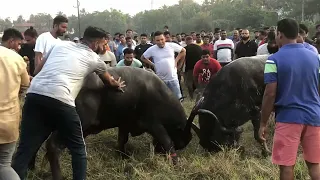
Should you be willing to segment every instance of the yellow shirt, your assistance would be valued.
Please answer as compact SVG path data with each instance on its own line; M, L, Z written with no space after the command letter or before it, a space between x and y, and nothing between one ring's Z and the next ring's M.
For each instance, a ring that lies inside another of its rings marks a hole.
M26 68L27 66L23 58L18 54L14 51L6 48L7 47L0 46L0 144L10 143L17 141L19 135L20 115L20 107L19 94L20 88L25 89L28 87L30 82L28 73Z

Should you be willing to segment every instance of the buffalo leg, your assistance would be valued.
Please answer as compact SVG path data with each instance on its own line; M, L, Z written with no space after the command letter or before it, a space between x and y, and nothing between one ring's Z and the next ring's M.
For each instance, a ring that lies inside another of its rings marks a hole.
M256 114L252 119L252 121L251 119L254 129L254 137L257 142L261 145L262 150L262 154L265 158L266 157L271 154L270 150L269 150L266 142L263 142L262 138L261 140L259 136L260 120L260 113L256 113Z
M46 155L50 164L50 166L52 174L52 179L55 180L59 180L63 179L62 176L59 160L59 158L61 151L59 147L58 137L57 133L53 133L49 138L46 143L46 147L47 151Z
M126 128L120 127L118 129L118 148L122 157L124 158L128 158L128 155L126 153L125 146L128 141L129 132L128 132Z
M150 130L151 130L150 133L162 146L166 152L167 153L169 154L171 159L172 159L173 164L177 164L177 156L174 147L173 143L167 132L163 126L158 124L152 124Z

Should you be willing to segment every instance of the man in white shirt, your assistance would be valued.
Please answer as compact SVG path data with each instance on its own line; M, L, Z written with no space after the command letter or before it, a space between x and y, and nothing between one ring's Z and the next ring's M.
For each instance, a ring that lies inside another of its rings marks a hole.
M148 64L155 69L155 71L159 78L162 79L172 92L176 95L178 99L182 100L182 95L180 89L177 72L177 68L182 68L177 66L181 66L185 63L179 63L180 60L184 60L186 53L186 49L181 46L175 43L170 42L166 42L165 37L163 33L157 30L154 34L156 44L145 51L142 56L141 59L144 63ZM179 53L175 59L175 52ZM150 61L150 58L152 58L153 62Z
M225 30L221 30L221 39L216 41L214 44L214 58L218 60L220 62L221 66L224 66L232 61L233 57L234 45L233 41L227 38L227 33Z
M47 58L47 55L50 50L58 43L61 41L58 37L61 36L63 36L67 29L68 24L68 20L66 17L59 15L53 19L53 29L49 32L44 33L39 36L36 41L35 50L34 48L35 54L35 68L41 62L43 58Z
M117 64L116 58L113 52L107 50L108 42L108 40L106 40L101 53L99 55L101 60L105 62L108 68L109 67L115 67Z
M114 79L107 71L107 67L97 54L101 52L102 47L105 43L106 34L104 30L94 27L88 27L84 33L83 40L80 44L68 41L64 41L56 45L49 53L48 58L43 60L37 67L35 73L36 74L27 93L22 115L20 141L13 162L12 166L21 179L25 179L28 165L32 157L52 132L57 130L67 148L69 149L72 157L73 179L78 180L82 180L86 179L87 154L85 144L83 137L82 126L75 105L75 100L83 84L85 77L93 72L97 73L102 80L109 85L122 91L123 83Z

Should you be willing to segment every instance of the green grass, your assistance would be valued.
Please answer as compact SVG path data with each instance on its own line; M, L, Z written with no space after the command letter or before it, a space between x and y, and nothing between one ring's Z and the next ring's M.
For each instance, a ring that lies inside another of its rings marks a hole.
M86 139L88 155L88 159L87 180L137 179L148 180L186 180L207 180L211 179L220 180L274 180L278 179L279 172L278 167L272 164L270 157L266 158L261 157L260 148L255 139L254 141L251 122L244 125L245 130L241 138L241 143L246 149L244 156L241 156L237 151L233 149L214 154L206 153L198 143L199 141L198 137L194 134L193 139L186 149L178 152L179 158L179 165L173 166L165 157L153 154L150 136L146 134L141 136L129 139L128 147L132 154L131 158L126 160L121 160L117 154L115 149L117 137L117 129L107 130L97 135L91 135ZM41 164L44 153L42 149L38 156L36 168L35 172L29 172L28 179L35 180L51 179L49 167L49 164L45 165ZM63 175L67 179L72 179L71 157L66 149L60 159ZM296 179L304 180L309 178L303 159L299 156L295 170ZM194 102L186 100L184 106L188 114L189 114L193 106ZM269 146L271 150L272 137L269 137ZM270 130L272 132L272 124Z

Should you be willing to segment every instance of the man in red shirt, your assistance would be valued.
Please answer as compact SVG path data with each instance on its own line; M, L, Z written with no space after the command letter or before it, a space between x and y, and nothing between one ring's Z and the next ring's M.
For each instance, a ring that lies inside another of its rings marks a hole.
M201 46L202 50L208 50L210 53L210 57L212 57L213 59L214 49L213 44L210 44L210 40L209 36L204 36L203 39L203 44Z
M210 52L207 50L203 50L202 53L202 59L200 60L195 64L193 72L194 80L195 83L197 88L196 91L197 96L196 101L199 99L201 94L205 87L209 82L212 76L218 72L221 68L221 66L219 62L215 59L210 57Z

